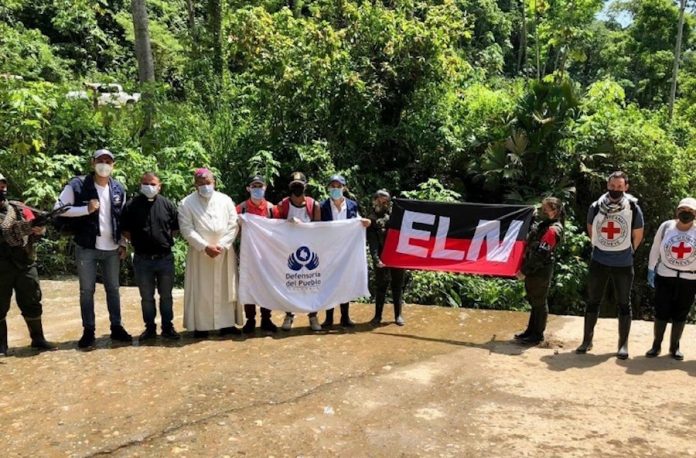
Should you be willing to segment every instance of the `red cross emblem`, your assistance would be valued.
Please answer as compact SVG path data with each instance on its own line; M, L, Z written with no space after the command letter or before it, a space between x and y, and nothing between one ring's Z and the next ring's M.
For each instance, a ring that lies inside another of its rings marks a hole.
M605 233L608 240L613 240L615 235L619 234L621 233L621 229L619 227L615 227L614 223L613 221L609 221L607 225L601 228L601 232Z
M686 255L691 253L692 252L692 248L690 246L686 246L684 242L682 240L678 246L674 246L671 248L671 252L676 254L678 260L679 259L683 259Z

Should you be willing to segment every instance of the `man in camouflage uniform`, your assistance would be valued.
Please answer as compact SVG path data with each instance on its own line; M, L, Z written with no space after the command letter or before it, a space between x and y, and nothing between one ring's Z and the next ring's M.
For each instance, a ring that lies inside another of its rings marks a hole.
M0 356L7 356L8 346L6 316L9 310L11 298L14 290L17 303L26 322L31 336L31 346L40 350L54 350L55 346L45 340L41 319L42 312L41 293L38 274L35 262L36 257L34 245L45 231L45 227L37 225L32 211L18 202L7 200L7 179L0 173Z

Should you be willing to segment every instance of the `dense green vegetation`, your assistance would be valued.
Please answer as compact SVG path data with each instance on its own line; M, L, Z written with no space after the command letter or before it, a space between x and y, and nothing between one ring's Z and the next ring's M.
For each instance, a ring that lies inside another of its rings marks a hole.
M218 169L223 188L236 200L244 197L244 177L260 169L272 180L271 201L284 195L286 175L295 168L307 172L314 197L326 197L322 184L331 173L342 172L364 205L373 191L381 187L414 197L490 202L535 203L548 194L564 197L570 210L569 232L557 270L552 299L552 312L581 312L589 242L583 232L587 206L603 191L605 176L615 168L627 171L646 215L648 243L659 223L672 215L677 200L694 192L696 157L696 60L693 16L687 8L683 31L679 76L672 120L668 108L678 30L679 3L668 0L622 0L606 5L602 0L225 0L146 0L156 82L139 84L130 0L4 0L0 5L0 113L0 170L10 178L11 192L33 205L49 207L69 178L86 170L91 151L104 146L118 154L117 174L134 193L141 173L151 168L162 173L166 195L178 200L191 190L191 169L204 164ZM406 300L446 305L517 309L524 307L522 286L516 281L419 272L412 275ZM127 107L96 106L89 100L67 97L68 91L83 90L82 82L121 83L127 92L144 92L143 101ZM43 243L41 264L45 275L70 271L69 243L54 236ZM636 303L645 314L648 294L645 279L646 246L637 252ZM177 251L180 265L184 256L181 245Z

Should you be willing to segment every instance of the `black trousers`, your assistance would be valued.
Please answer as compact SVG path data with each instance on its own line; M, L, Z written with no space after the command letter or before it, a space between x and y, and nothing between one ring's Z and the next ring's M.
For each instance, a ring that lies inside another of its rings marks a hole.
M680 322L686 321L694 301L696 294L696 280L689 280L673 277L663 277L656 274L655 283L655 316L657 320L665 321Z
M25 318L36 318L41 316L42 312L42 306L41 301L42 295L40 287L38 273L35 265L24 268L20 268L10 261L4 259L0 259L0 321L4 320L9 310L13 291L16 297L16 301L21 312Z
M391 268L386 267L384 268L375 268L376 288L375 296L376 300L376 305L384 305L387 289L391 285L393 304L402 304L402 295L405 276L405 269Z
M608 282L612 281L615 289L617 305L620 316L631 316L631 307L630 296L634 274L633 266L617 267L607 266L592 260L589 268L588 291L588 300L586 313L599 313L600 304Z

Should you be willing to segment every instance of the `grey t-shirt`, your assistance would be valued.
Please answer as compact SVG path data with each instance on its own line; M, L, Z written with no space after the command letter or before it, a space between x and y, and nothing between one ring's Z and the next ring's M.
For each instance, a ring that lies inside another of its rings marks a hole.
M614 267L625 267L633 265L633 247L620 251L605 251L593 245L591 259L604 265ZM632 205L633 213L631 225L631 230L639 229L644 227L644 219L642 211L637 203ZM594 202L589 208L587 216L587 224L592 225L595 217L599 210L599 206L598 202Z

